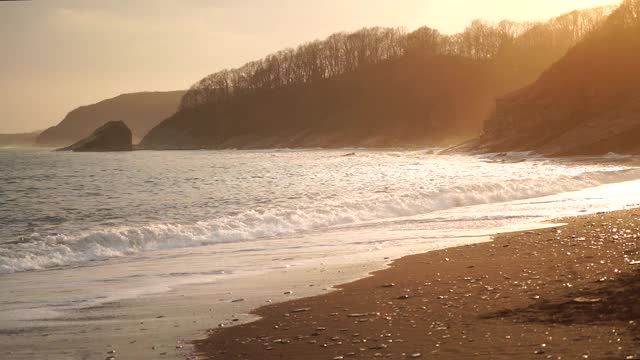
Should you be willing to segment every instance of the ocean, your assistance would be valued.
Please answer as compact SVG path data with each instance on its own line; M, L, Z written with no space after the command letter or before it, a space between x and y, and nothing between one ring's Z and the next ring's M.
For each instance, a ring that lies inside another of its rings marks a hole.
M261 304L330 291L332 285L355 279L408 254L485 241L498 232L543 227L551 219L640 205L640 169L636 158L611 155L603 159L547 159L524 153L482 155L436 155L434 150L364 150L179 151L111 153L72 153L33 149L0 149L0 358L104 359L107 351L116 347L133 358L189 357L188 340L203 335L206 329L251 320L247 311Z

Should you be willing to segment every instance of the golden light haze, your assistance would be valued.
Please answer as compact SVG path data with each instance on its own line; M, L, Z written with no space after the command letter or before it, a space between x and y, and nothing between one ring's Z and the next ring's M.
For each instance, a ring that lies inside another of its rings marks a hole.
M474 19L528 21L543 20L572 10L619 3L611 0L418 0L315 0L224 0L210 1L131 0L106 2L66 1L0 2L0 41L3 51L0 61L0 133L19 132L43 129L60 121L67 112L78 106L92 103L127 92L185 89L202 77L223 68L236 67L274 51L326 36L339 31L350 31L369 26L404 26L409 30L426 25L447 33L459 32Z

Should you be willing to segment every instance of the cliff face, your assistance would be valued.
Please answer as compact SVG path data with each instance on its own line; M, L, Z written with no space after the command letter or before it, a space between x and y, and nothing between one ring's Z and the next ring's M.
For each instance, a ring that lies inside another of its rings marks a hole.
M166 118L175 113L185 91L174 91L172 92L148 92L125 94L91 105L83 106L72 111L57 125L46 130L39 135L36 141L37 145L44 146L66 146L76 142L88 136L97 128L114 119L121 119L132 130L134 141L138 141L152 128Z
M640 0L628 0L610 18L600 31L593 33L541 76L536 82L497 101L495 114L486 122L484 135L472 146L473 150L494 152L531 150L547 155L597 155L611 152L622 153L640 153L640 99L640 9Z

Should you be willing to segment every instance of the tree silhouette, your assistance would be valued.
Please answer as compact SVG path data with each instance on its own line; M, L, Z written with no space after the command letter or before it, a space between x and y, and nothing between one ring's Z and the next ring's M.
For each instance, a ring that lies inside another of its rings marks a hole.
M227 103L237 97L257 92L330 79L387 61L404 57L426 57L440 55L459 56L480 61L491 61L506 67L513 66L520 68L535 67L540 63L548 64L551 59L557 59L580 40L598 27L614 8L602 7L581 11L575 11L558 17L544 23L519 23L504 21L494 24L475 19L461 34L444 35L425 26L407 34L403 28L364 28L352 33L336 33L323 40L318 40L303 44L294 49L286 49L269 55L262 59L248 63L237 69L223 70L207 76L191 87L183 99L181 109L193 108L205 104ZM625 16L619 21L632 22L638 17L637 0L624 2Z

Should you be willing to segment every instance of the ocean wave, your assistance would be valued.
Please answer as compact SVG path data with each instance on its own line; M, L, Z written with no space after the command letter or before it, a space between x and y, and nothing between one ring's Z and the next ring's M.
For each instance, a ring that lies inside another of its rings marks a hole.
M128 256L154 250L193 247L222 243L245 241L288 235L338 226L424 214L435 211L459 207L520 200L579 190L601 185L640 179L640 168L627 170L584 173L577 176L561 176L551 179L544 178L524 180L514 180L498 183L479 183L432 191L392 194L375 194L367 198L326 201L314 205L304 204L290 208L258 208L240 213L190 224L153 224L137 227L112 228L75 235L61 234L47 236L36 234L0 245L0 274L40 269L86 262L108 258Z

